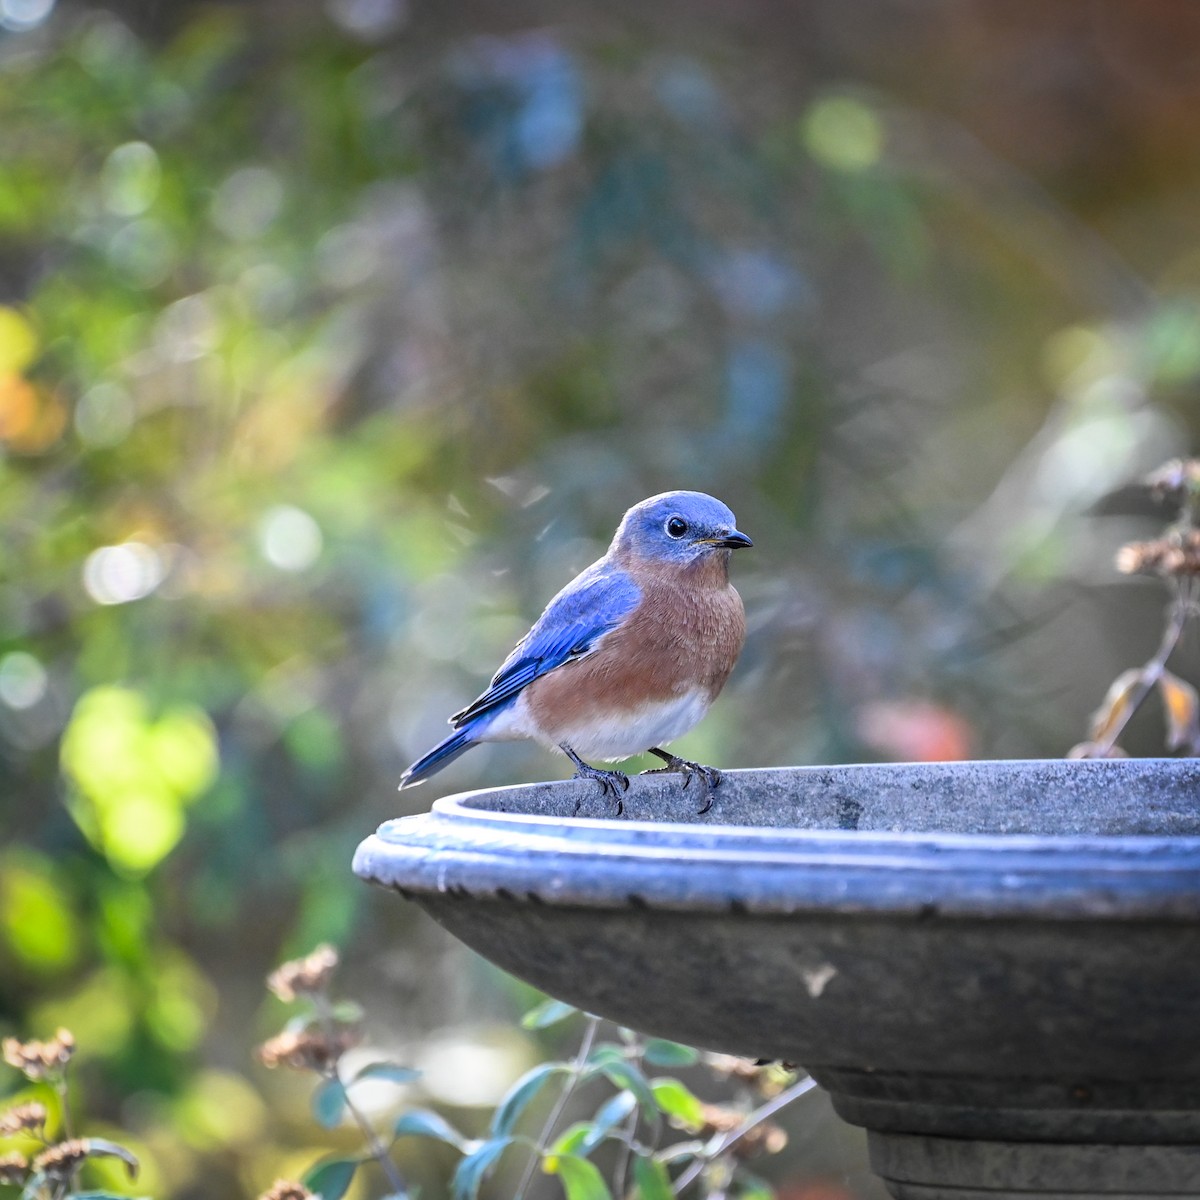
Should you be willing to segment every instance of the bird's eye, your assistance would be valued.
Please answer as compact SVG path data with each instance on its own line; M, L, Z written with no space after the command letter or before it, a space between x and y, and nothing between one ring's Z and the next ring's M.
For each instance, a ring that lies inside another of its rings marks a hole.
M665 529L668 535L675 539L682 538L687 532L689 527L686 521L676 516L669 519L665 525Z

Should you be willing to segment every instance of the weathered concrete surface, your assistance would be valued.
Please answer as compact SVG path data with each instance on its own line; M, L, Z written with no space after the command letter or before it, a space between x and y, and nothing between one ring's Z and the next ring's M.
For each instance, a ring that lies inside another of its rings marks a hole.
M409 895L477 951L555 996L642 1030L713 1049L803 1062L832 1094L841 1115L870 1129L873 1165L901 1200L1019 1196L1200 1196L1200 764L1177 759L1114 762L979 763L729 772L710 812L697 817L698 784L684 791L676 778L636 779L626 798L627 820L593 819L611 808L588 782L493 790L439 802L432 813L387 824L359 848L358 873Z

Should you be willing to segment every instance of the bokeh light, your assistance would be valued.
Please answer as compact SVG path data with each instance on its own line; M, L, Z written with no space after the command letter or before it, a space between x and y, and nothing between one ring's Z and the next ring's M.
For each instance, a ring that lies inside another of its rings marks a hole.
M161 169L158 156L150 145L140 141L123 144L111 152L104 164L100 179L106 208L114 215L127 218L138 216L150 207L158 193L161 180Z
M155 716L143 695L126 687L104 686L85 692L76 705L62 739L63 770L76 789L69 806L84 835L122 872L137 876L151 870L178 845L186 827L186 809L210 787L216 776L219 760L214 729L206 715L191 706L174 706Z
M39 346L38 336L29 320L14 308L0 306L0 374L14 375L23 371L36 359Z
M320 528L311 515L290 504L272 507L263 517L259 526L259 543L262 554L271 564L284 571L295 572L306 570L314 564L321 554L323 539Z
M47 693L48 677L46 670L36 657L24 651L12 651L0 658L0 700L11 708L21 710L31 708L40 702Z
M852 97L834 96L817 101L805 115L802 125L802 134L805 146L815 159L823 165L847 172L861 171L873 166L879 161L884 145L884 131L880 119L865 103Z
M34 29L49 17L55 5L55 0L0 0L0 27L16 32L24 32Z
M212 203L211 218L216 227L230 237L239 240L248 240L261 235L279 215L284 202L284 188L279 176L269 168L261 166L246 166L230 174L217 188Z
M141 599L151 594L163 580L164 566L158 551L142 542L132 541L99 548L87 556L82 573L83 585L88 595L99 604L106 605L122 604Z
M130 433L135 417L135 405L128 391L115 383L103 382L97 384L82 395L77 403L74 416L76 432L83 441L94 447L108 447L119 443Z

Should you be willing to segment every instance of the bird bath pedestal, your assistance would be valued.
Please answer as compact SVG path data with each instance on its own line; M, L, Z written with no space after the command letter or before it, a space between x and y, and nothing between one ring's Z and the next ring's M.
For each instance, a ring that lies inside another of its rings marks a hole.
M560 999L639 1030L705 1048L801 1063L830 1094L841 1116L868 1129L872 1165L898 1200L1200 1197L1200 763L1184 759L1078 762L1003 762L758 770L727 773L710 812L697 816L698 790L670 777L634 779L619 820L591 782L563 782L485 791L438 801L432 812L387 823L357 850L355 871L416 901L453 934L494 962Z

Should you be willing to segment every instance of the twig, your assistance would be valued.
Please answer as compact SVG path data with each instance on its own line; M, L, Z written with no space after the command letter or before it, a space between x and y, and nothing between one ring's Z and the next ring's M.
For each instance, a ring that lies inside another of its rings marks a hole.
M401 1195L407 1193L407 1185L374 1128L366 1117L350 1098L348 1087L340 1075L340 1053L334 1060L325 1077L335 1080L341 1088L345 1108L350 1112L366 1142L371 1156L378 1164L394 1193ZM317 1015L330 1045L336 1045L336 1023L329 997L319 992L312 996Z
M514 1200L523 1200L525 1192L533 1178L537 1166L548 1147L549 1140L570 1098L578 1084L585 1068L599 1027L600 1019L589 1014L579 1048L571 1064L567 1080L560 1092L539 1134L534 1152L527 1163L514 1195Z
M65 1067L56 1078L52 1077L54 1089L59 1100L62 1131L61 1137L67 1140L72 1139L74 1135L69 1104L69 1093Z
M334 1072L335 1076L342 1085L345 1096L345 1106L355 1120L368 1145L372 1157L376 1160L387 1179L391 1189L397 1195L407 1194L406 1182L391 1158L387 1149L366 1117L350 1098L345 1084L341 1082L340 1073L335 1065Z
M626 1120L620 1138L620 1147L614 1171L615 1193L618 1197L623 1197L626 1193L628 1173L636 1136L641 1117L640 1105L635 1103ZM636 1035L629 1042L627 1047L630 1059L637 1068L642 1068L645 1045L644 1039ZM661 1121L655 1121L654 1137L655 1143L661 1135Z
M1178 644L1190 613L1189 606L1181 593L1171 608L1167 626L1157 652L1141 669L1137 683L1127 697L1123 715L1102 738L1097 740L1092 750L1091 757L1103 757L1108 753L1133 716L1162 677L1168 659Z
M67 1069L65 1065L56 1076L51 1076L51 1081L58 1098L60 1107L61 1139L70 1140L74 1138L73 1126L69 1106L69 1091L67 1079ZM79 1170L77 1164L59 1184L53 1194L53 1200L65 1200L74 1189Z
M708 1164L728 1152L732 1146L758 1125L767 1120L816 1086L815 1081L810 1076L797 1082L751 1113L736 1127L709 1144L702 1154L698 1155L673 1183L672 1188L675 1195L679 1195L698 1178Z

